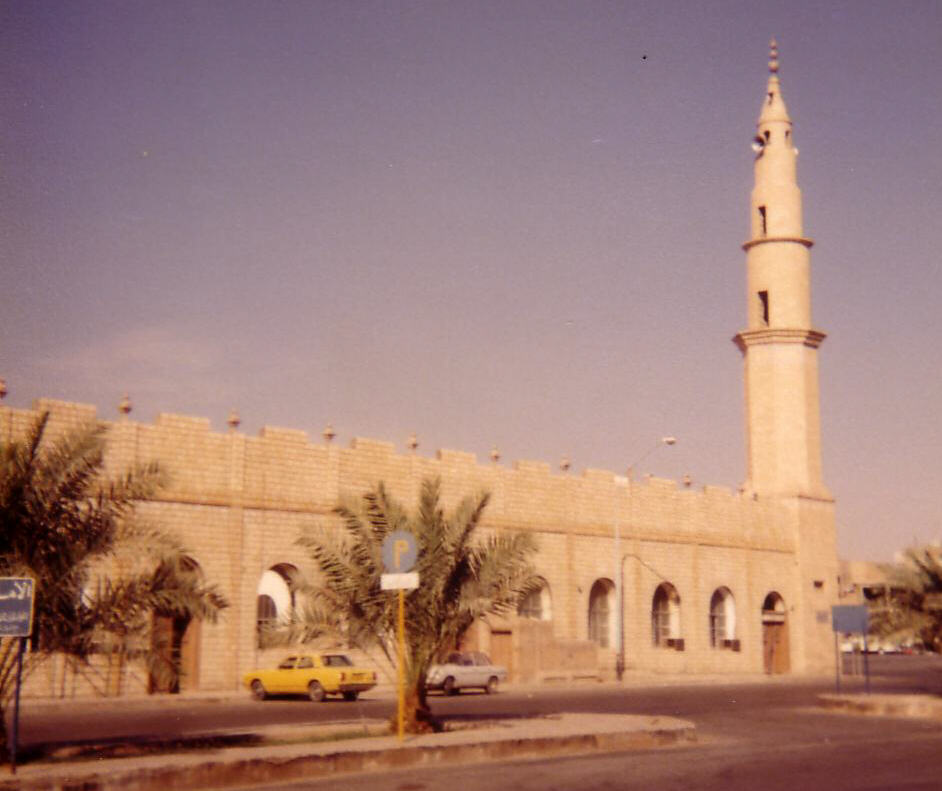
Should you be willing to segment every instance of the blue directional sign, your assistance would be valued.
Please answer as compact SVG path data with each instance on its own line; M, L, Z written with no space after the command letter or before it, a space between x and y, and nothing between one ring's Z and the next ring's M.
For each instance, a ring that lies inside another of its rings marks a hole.
M834 632L848 634L855 633L867 635L868 630L868 608L864 605L843 605L832 607L832 627Z
M32 631L32 627L34 596L34 580L30 578L14 577L0 577L0 637L28 637Z

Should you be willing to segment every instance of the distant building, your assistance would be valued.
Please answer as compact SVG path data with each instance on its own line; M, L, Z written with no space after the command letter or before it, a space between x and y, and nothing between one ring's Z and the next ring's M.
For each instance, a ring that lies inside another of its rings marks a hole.
M416 455L414 439L405 453L397 453L391 443L357 438L348 449L335 446L332 428L315 444L301 431L266 426L255 438L240 434L238 416L230 416L228 433L214 433L207 419L163 414L151 425L130 420L130 401L122 402L121 417L110 425L109 465L116 470L139 461L159 460L171 472L171 487L140 507L144 515L180 536L207 577L220 586L232 605L215 625L159 623L182 652L183 689L234 690L243 672L275 658L259 644L259 627L296 607L292 579L313 573L295 542L303 526L335 524L332 509L344 497L356 497L380 480L407 504L415 501L423 478L440 475L449 505L479 488L492 492L484 529L535 532L541 547L535 561L545 587L522 604L518 617L476 625L467 640L510 668L513 680L612 676L622 655L625 673L746 673L829 672L834 663L829 607L839 599L833 500L821 477L817 349L825 336L812 325L810 298L810 240L804 234L792 125L780 89L775 44L755 138L755 182L750 201L750 235L746 244L746 327L733 339L743 355L747 473L740 491L708 486L700 490L653 478L639 482L598 469L570 475L568 461L556 472L543 462L519 461L504 467L496 450L489 462L479 463L473 454L441 449L433 459ZM141 668L112 669L103 658L92 672L76 672L57 662L31 680L32 694L78 694L147 688L149 679ZM99 418L93 406L39 399L29 411L0 406L1 436L23 432L40 410L50 410L56 427Z

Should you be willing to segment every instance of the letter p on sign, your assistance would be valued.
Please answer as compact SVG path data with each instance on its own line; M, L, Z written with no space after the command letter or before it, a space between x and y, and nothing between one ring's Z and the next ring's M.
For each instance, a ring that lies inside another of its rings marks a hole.
M385 569L389 573L404 573L412 570L417 558L417 549L414 535L408 531L398 530L388 535L383 542L382 551L382 557Z

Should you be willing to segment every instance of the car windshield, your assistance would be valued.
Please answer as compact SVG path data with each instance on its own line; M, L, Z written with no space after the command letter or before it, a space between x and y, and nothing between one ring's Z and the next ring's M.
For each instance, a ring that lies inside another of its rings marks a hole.
M323 658L324 666L331 667L350 666L353 664L348 657L344 655L325 655Z

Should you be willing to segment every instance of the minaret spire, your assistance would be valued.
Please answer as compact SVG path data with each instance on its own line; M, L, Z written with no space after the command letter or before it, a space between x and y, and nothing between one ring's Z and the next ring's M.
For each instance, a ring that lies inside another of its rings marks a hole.
M770 40L769 67L769 75L766 94L759 120L760 127L763 123L777 122L791 124L790 118L781 93L780 80L778 74L780 66L778 48L777 44L774 38Z
M810 249L814 243L803 235L802 197L797 181L797 153L793 138L793 125L780 90L778 47L774 39L770 43L768 83L756 127L754 181L750 202L750 239L742 245L747 255L747 328L734 338L744 357L748 473L746 487L761 494L828 496L821 480L817 361L817 348L825 336L812 326L810 284Z

